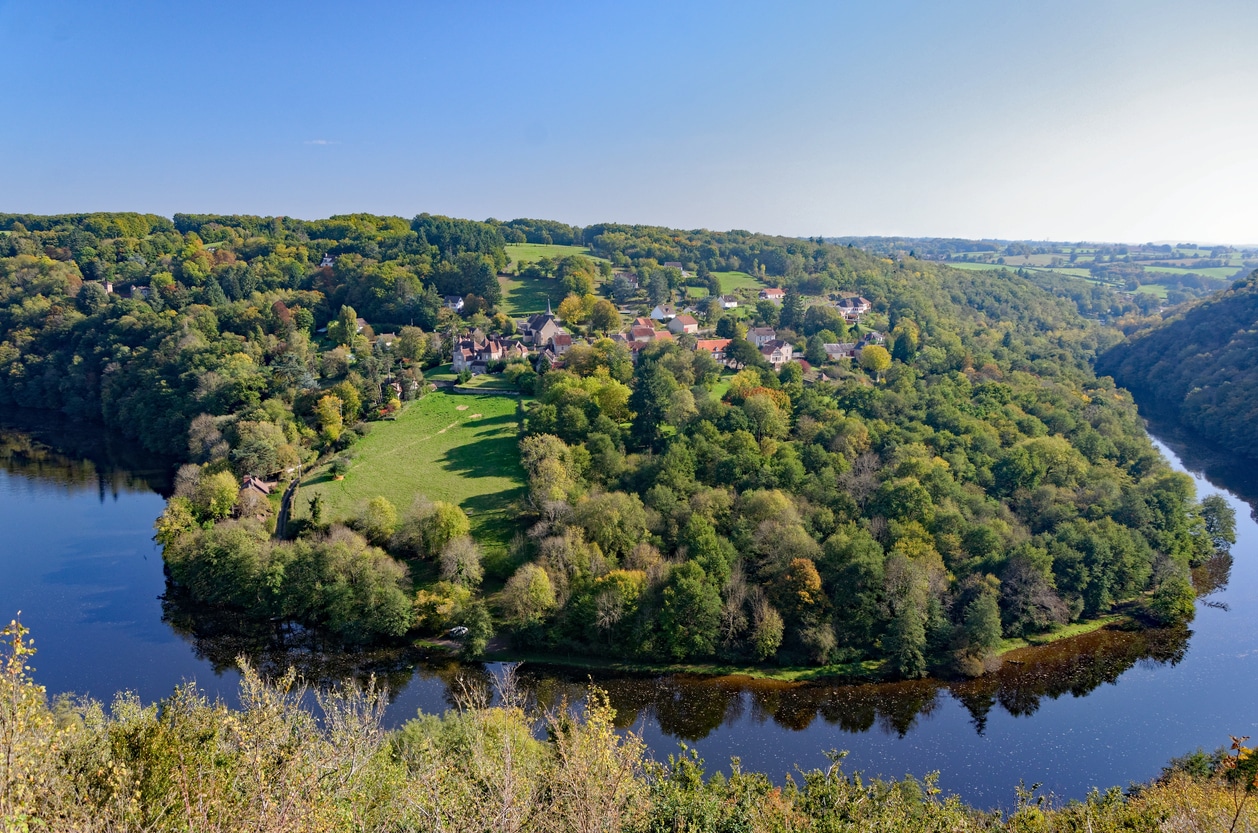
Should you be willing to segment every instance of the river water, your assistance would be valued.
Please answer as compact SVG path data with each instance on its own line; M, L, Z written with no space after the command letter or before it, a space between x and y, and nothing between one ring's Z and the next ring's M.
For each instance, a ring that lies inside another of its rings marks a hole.
M1176 441L1158 446L1176 468L1192 474L1200 496L1220 492L1237 511L1237 541L1227 586L1201 600L1190 630L1131 633L1107 631L1019 654L998 673L964 683L929 681L878 685L780 684L735 678L607 677L595 681L607 691L624 727L639 731L661 760L685 743L707 760L710 770L728 769L731 756L779 780L796 769L826 765L825 750L848 750L847 768L892 777L938 771L940 788L980 807L1009 806L1021 781L1063 800L1153 777L1170 757L1201 747L1212 750L1233 735L1258 735L1253 693L1258 687L1258 536L1250 504L1258 504L1258 476L1222 456ZM485 683L502 668L419 662L385 653L343 657L298 634L240 636L241 622L215 620L162 599L167 587L151 528L169 488L172 466L133 451L130 443L42 415L0 425L0 614L6 621L18 611L36 639L35 677L52 693L73 692L109 701L116 691L133 690L146 702L161 698L182 682L192 680L210 696L235 700L235 656L245 653L268 671L294 664L312 680L373 673L388 684L392 698L387 719L396 725L421 710L441 712L455 702L455 692ZM561 670L523 667L520 681L541 706L582 698L590 678Z

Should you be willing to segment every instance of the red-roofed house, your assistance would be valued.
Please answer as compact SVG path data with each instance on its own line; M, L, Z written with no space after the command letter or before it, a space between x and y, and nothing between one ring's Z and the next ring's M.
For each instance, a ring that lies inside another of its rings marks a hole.
M715 361L723 363L725 360L725 351L730 343L730 339L699 339L696 343L695 351L700 351L708 353Z

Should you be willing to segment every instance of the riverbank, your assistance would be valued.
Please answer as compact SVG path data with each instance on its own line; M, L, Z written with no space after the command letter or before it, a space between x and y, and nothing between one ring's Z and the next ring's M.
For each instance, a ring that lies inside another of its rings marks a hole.
M871 659L849 663L820 666L792 666L778 667L741 665L730 663L649 663L582 655L515 651L505 647L487 652L483 659L492 662L520 662L534 665L632 675L691 675L703 677L731 677L788 683L823 682L855 684L887 681L893 678L884 660ZM1025 638L1004 640L995 657L999 660L1009 659L1019 664L1034 658L1020 653L1091 634L1107 628L1125 628L1137 624L1129 614L1120 612L1084 622L1071 623L1052 632ZM429 640L418 643L429 649L448 646ZM1015 659L1009 657L1019 651Z

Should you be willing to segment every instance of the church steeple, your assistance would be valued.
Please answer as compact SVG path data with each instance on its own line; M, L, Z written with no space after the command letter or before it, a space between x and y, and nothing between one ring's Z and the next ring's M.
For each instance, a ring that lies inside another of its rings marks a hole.
M551 302L548 296L547 301L547 315L553 317L553 314L551 310Z

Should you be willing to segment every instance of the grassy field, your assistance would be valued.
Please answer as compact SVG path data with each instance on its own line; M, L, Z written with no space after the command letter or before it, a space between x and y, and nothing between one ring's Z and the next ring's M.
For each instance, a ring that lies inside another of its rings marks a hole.
M1021 267L1030 271L1053 273L1061 275L1089 280L1091 276L1089 269L1074 267L1060 267L1056 268L1040 267L1025 267L1010 265L1003 265L991 263L978 263L956 262L948 261L944 265L962 270L977 271L1007 269L1013 271Z
M473 535L485 550L488 570L505 559L509 543L517 527L509 506L523 492L524 476L519 462L517 400L513 397L466 395L434 392L407 406L395 420L373 423L369 434L351 448L351 465L343 480L334 480L326 467L314 470L304 479L294 510L295 517L309 517L308 502L316 493L323 497L325 520L342 520L352 515L361 504L374 497L383 495L404 513L419 495L460 505L470 517Z
M424 376L427 381L456 381L457 375L453 372L451 363L448 363L436 366L424 372Z
M501 307L509 315L516 318L545 311L547 307L547 298L551 301L552 310L556 309L565 296L564 291L559 281L554 279L542 279L518 278L500 275L498 279L502 290L503 301Z
M766 285L758 279L747 273L739 271L711 272L719 279L723 294L730 294L740 289L749 289L758 291Z
M1229 279L1240 267L1239 265L1234 267L1224 267L1190 268L1170 267L1148 266L1144 267L1147 272L1153 272L1175 274L1193 274L1220 279Z
M957 261L948 261L945 265L957 269L974 271L995 270L1011 268L1005 265L990 263L967 262Z
M1165 300L1167 296L1168 289L1166 286L1158 284L1142 284L1136 289L1136 293L1154 295L1160 299Z
M506 251L510 261L508 269L513 272L517 264L524 264L546 258L553 259L575 254L582 255L595 261L603 261L607 259L593 255L588 247L567 245L549 244L525 244L506 244Z
M516 389L509 379L500 374L480 374L473 377L466 382L457 386L461 389L515 391Z

